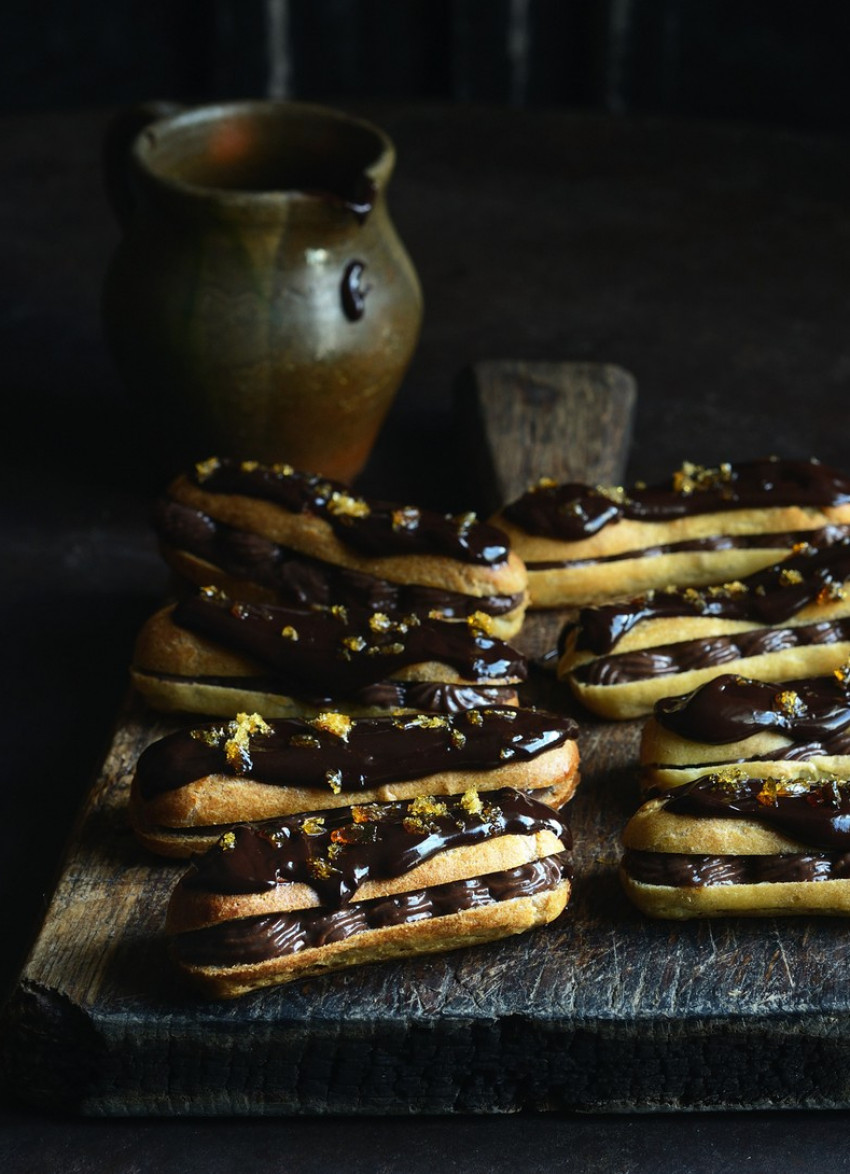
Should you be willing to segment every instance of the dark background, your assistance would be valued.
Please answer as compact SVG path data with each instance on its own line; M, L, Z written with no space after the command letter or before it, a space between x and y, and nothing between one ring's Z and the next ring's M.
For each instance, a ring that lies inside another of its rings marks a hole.
M670 114L768 123L797 129L844 133L850 99L850 7L845 0L576 0L84 0L7 0L0 44L0 110L10 112L116 104L162 96L192 102L244 96L421 99L518 105L565 105L614 113Z
M587 134L590 179L572 198L581 223L615 224L598 272L579 250L579 270L595 278L565 345L552 328L566 295L523 338L564 355L632 362L648 394L640 434L667 442L640 450L663 464L689 410L703 426L716 404L740 400L753 422L755 398L738 392L763 377L782 441L835 435L829 457L840 447L848 376L843 282L848 206L833 189L847 175L843 144L795 142L793 132L844 139L850 105L850 4L843 0L301 0L4 0L0 25L0 113L5 114L0 199L0 250L6 295L0 309L0 349L4 364L4 443L18 458L1 460L4 566L0 587L7 694L2 819L5 835L0 895L0 1001L49 898L54 868L126 688L126 664L134 633L160 597L162 572L149 533L146 502L121 488L126 449L100 445L97 434L119 418L117 384L98 331L97 294L103 267L117 237L95 174L103 125L101 114L56 118L48 112L99 110L157 97L189 102L262 95L335 101L561 107L613 116L619 153ZM848 1169L847 1114L717 1115L586 1121L527 1118L473 1122L352 1121L330 1134L326 1122L125 1122L54 1122L10 1112L0 1101L0 1168L8 1171L226 1169L315 1168L332 1160L350 1170L398 1169L546 1169L703 1171ZM622 114L674 116L775 127L793 134L670 136L680 156L670 160L663 132L650 127L631 138L616 119ZM427 187L423 148L417 173L412 151L401 150L408 186L394 189L393 210L414 245L435 238L437 212L421 218L414 193ZM433 336L411 391L436 385L460 349L455 330L452 349ZM466 343L471 356L489 357L497 327L479 315ZM415 253L424 276L441 290L450 285L441 256L421 246ZM538 169L514 176L494 157L506 205ZM658 246L662 273L635 284L642 249ZM719 370L732 385L682 404L678 386L711 387ZM399 140L426 129L435 143L434 115L399 121ZM440 143L462 173L458 136L440 128ZM766 244L749 232L767 190ZM613 187L624 176L636 205L633 221ZM478 288L471 260L452 304ZM659 216L647 210L656 190L643 174L659 175ZM445 159L439 159L438 189L449 201ZM472 233L471 259L484 255L483 233ZM704 194L688 221L684 205L697 189ZM606 286L623 274L622 305ZM669 197L679 173L686 187L681 202ZM496 300L506 320L516 290ZM802 407L796 415L785 411L799 385ZM796 329L776 339L773 316ZM796 304L793 280L811 270ZM565 132L560 119L542 120L553 134ZM516 125L501 141L522 146ZM663 310L666 333L649 333ZM594 192L608 199L594 216ZM759 298L764 273L776 279ZM672 265L682 240L685 264ZM60 501L54 486L68 472ZM633 232L651 229L636 246Z

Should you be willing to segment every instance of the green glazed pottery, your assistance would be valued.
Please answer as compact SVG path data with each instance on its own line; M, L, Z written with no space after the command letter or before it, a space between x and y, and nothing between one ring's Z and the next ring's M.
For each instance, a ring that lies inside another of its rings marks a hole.
M157 107L130 112L112 129L107 152L107 182L125 233L104 281L103 310L106 336L121 375L143 415L154 457L185 461L220 455L282 463L350 482L363 467L414 352L422 320L422 296L417 276L387 212L385 192L396 159L393 145L380 128L332 109L301 103L258 101L186 109Z

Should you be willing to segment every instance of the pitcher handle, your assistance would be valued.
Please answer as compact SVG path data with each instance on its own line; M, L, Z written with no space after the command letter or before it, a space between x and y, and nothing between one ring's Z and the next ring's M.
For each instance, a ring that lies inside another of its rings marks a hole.
M120 224L124 227L131 218L136 202L131 180L129 162L132 145L140 132L154 121L180 113L186 108L179 103L165 100L156 100L136 104L124 109L114 116L108 125L102 146L102 167L104 184L110 205Z

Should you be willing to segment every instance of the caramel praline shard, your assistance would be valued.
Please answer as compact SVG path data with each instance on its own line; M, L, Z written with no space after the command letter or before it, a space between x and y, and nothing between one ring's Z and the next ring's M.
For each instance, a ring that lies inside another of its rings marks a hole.
M348 739L353 723L352 719L348 715L338 712L327 712L321 714L310 723L316 728L334 735L344 741Z

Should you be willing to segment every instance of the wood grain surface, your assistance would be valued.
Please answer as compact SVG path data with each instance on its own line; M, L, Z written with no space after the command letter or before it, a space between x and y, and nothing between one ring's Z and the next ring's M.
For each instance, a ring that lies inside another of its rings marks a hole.
M352 970L223 1003L205 1003L184 990L168 963L162 933L165 905L182 865L152 859L136 844L127 826L126 801L134 763L144 746L170 728L131 697L74 832L52 902L5 1014L3 1056L6 1076L31 1104L97 1115L240 1115L498 1112L558 1109L603 1110L850 1106L850 990L846 981L850 950L846 921L771 919L677 924L651 923L629 907L619 889L617 871L619 831L636 804L637 724L607 724L581 716L545 668L534 668L526 699L577 713L584 777L572 807L575 877L573 900L564 915L548 928L476 949ZM508 496L535 477L539 460L549 474L609 481L619 477L625 458L635 388L629 376L612 368L480 364L461 398L482 420L494 486ZM518 642L537 659L547 650L563 616L532 616Z

